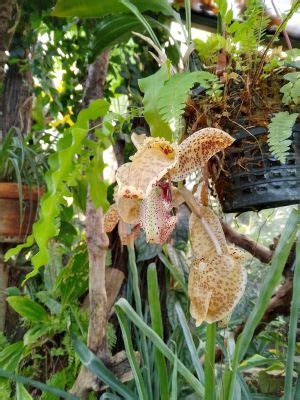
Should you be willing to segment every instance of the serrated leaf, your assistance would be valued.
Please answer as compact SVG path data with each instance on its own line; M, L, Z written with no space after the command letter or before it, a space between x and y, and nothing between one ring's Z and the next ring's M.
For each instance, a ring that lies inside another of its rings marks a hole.
M177 125L179 120L183 113L188 93L191 88L197 83L207 89L211 86L212 83L217 81L217 77L209 72L203 71L195 71L191 73L184 72L176 74L170 77L170 78L159 91L157 106L160 115L164 122L174 125L173 124Z
M281 163L285 162L291 143L292 129L295 123L298 116L296 113L290 114L287 112L278 112L271 120L271 122L268 126L269 132L268 139L268 143L271 151L274 155Z
M157 105L159 98L159 93L165 82L170 77L169 68L166 62L156 73L146 78L140 79L138 82L141 90L144 94L143 102L144 108L144 116L150 128L151 135L155 137L162 137L168 140L172 140L172 132L168 123L163 120L159 114Z
M38 252L33 256L31 260L34 267L33 271L26 276L26 280L36 275L40 267L49 262L50 257L48 247L48 241L59 233L61 204L65 204L64 197L68 182L68 178L72 180L72 175L75 165L75 157L82 149L83 143L89 128L89 121L102 117L107 113L109 106L108 102L102 99L98 99L91 103L88 108L81 111L78 115L76 123L70 128L68 132L63 138L59 140L57 147L57 152L52 155L49 159L50 171L46 174L47 190L41 200L40 206L39 219L33 226L32 233L27 239L26 243L20 245L8 251L5 255L5 261L22 250L22 249L30 247L36 242L38 246Z

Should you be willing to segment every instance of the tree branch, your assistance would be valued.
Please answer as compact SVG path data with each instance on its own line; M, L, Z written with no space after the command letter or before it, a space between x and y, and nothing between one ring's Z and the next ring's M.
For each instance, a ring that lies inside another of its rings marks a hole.
M256 241L244 235L237 232L228 225L222 222L222 227L227 240L232 243L242 248L251 254L256 258L265 263L269 263L271 261L273 253L270 249L260 244Z

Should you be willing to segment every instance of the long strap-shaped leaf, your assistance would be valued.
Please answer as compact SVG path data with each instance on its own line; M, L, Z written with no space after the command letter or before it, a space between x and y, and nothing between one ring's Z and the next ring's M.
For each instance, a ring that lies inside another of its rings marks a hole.
M127 356L133 373L140 400L147 400L149 399L143 379L141 371L139 368L134 351L130 332L126 318L125 313L119 308L116 312L120 325Z
M181 306L179 302L178 301L175 305L175 309L177 313L178 317L185 339L187 345L189 350L192 361L193 364L198 377L199 381L203 383L204 381L204 373L202 365L199 359L192 335L189 328L183 311Z
M232 362L232 368L227 367L224 373L224 386L222 391L223 399L232 400L235 382L239 364L245 355L253 336L255 330L262 318L272 295L281 278L284 267L296 237L297 227L298 212L293 210L288 219L284 230L281 235L280 239L273 256L271 265L266 275L264 283L261 288L259 297L248 319L242 332L238 338Z
M103 382L110 387L114 391L128 400L137 400L136 395L114 376L112 372L107 368L101 360L94 355L84 343L73 334L71 333L72 342L75 350L77 353L82 364L99 378Z
M294 362L296 343L297 324L300 313L300 231L298 226L297 240L296 249L296 262L294 271L293 286L293 293L291 305L290 320L289 327L288 344L286 366L286 371L284 391L284 400L288 400L294 398L297 399L296 394L293 398L293 377ZM299 215L298 224L300 223L300 217Z
M6 371L2 369L0 369L0 376L25 385L29 385L41 390L41 391L50 393L64 399L69 400L80 400L75 396L70 394L60 389L48 385L35 380Z
M151 318L152 326L153 330L163 339L163 327L161 311L160 303L158 282L156 269L156 265L153 263L149 265L147 273L148 297ZM160 400L168 400L169 398L168 390L169 386L168 375L165 359L162 353L155 347L154 352L155 365L158 377L160 394Z
M128 318L144 333L162 353L172 364L174 364L176 356L168 347L163 341L157 334L157 333L150 328L138 315L124 298L122 298L116 303L115 308L116 310L120 309L124 311ZM199 399L202 399L204 395L204 387L195 377L184 365L179 359L178 361L178 371L185 379L195 391L199 395Z

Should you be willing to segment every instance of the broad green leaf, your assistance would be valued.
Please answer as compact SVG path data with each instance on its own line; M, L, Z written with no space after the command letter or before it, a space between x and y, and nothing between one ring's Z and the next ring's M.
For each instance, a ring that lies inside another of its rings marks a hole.
M52 13L53 16L66 17L75 16L85 18L93 18L102 17L106 15L113 14L128 13L128 9L118 0L100 1L102 0L58 0L58 1ZM142 0L132 0L131 2L138 8L140 12L149 11L157 12L172 16L173 12L172 8L167 0L150 0L146 1Z
M121 395L127 400L137 400L137 396L125 385L118 380L109 369L105 366L103 362L93 354L83 342L78 339L75 335L71 334L73 346L78 355L79 358L83 365L99 378L103 382L111 388L115 392Z
M45 309L39 304L32 300L26 296L11 296L7 298L7 301L12 308L19 314L24 318L30 321L38 322L41 321L49 321L49 316Z
M49 386L38 381L8 372L2 369L0 369L0 377L1 377L14 381L18 383L29 385L34 387L42 391L45 391L51 393L55 395L59 398L62 398L68 400L79 400L79 398L68 393L64 391L51 386Z
M17 400L33 400L32 396L27 391L22 383L17 383L16 386L16 394Z
M144 116L150 128L151 135L155 137L163 137L168 140L172 140L172 132L170 127L161 117L157 105L159 98L159 93L165 82L170 76L169 67L166 62L155 74L139 80L139 85L141 90L144 94L143 102L144 108Z
M95 40L94 44L93 49L94 54L97 55L109 48L118 43L127 42L132 36L132 32L144 32L145 28L141 22L133 15L123 14L118 15L110 15L105 17L101 20L97 26L95 36ZM157 25L156 21L152 18L148 17L146 19L151 26Z
M13 372L17 367L20 360L22 356L24 348L23 341L19 341L17 342L12 344L5 347L0 353L0 366L7 371Z
M48 334L51 329L51 325L49 323L42 325L38 324L27 330L23 338L24 345L27 346L36 343L39 338L43 336Z

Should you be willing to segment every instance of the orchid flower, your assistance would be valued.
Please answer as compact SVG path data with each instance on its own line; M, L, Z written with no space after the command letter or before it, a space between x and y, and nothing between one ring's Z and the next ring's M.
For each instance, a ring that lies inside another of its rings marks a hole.
M206 128L194 133L179 145L169 142L163 138L141 137L133 135L132 139L137 148L137 152L131 157L131 161L121 166L117 171L116 178L118 186L115 196L115 207L108 213L116 213L123 222L133 225L139 225L145 230L147 242L163 244L167 240L176 224L176 216L172 213L173 205L171 195L171 182L177 182L186 178L192 173L202 168L213 155L231 145L234 140L230 135L221 130L213 128Z
M195 259L190 269L188 291L189 297L191 301L190 311L198 326L204 321L211 323L222 320L228 316L239 301L245 289L246 283L246 272L242 265L245 258L245 254L232 245L228 246L219 220L212 210L207 207L199 206L199 215L204 216L218 243L217 247L212 238L204 227L199 217L192 213L190 217L189 226L193 252ZM220 252L216 251L220 248Z

